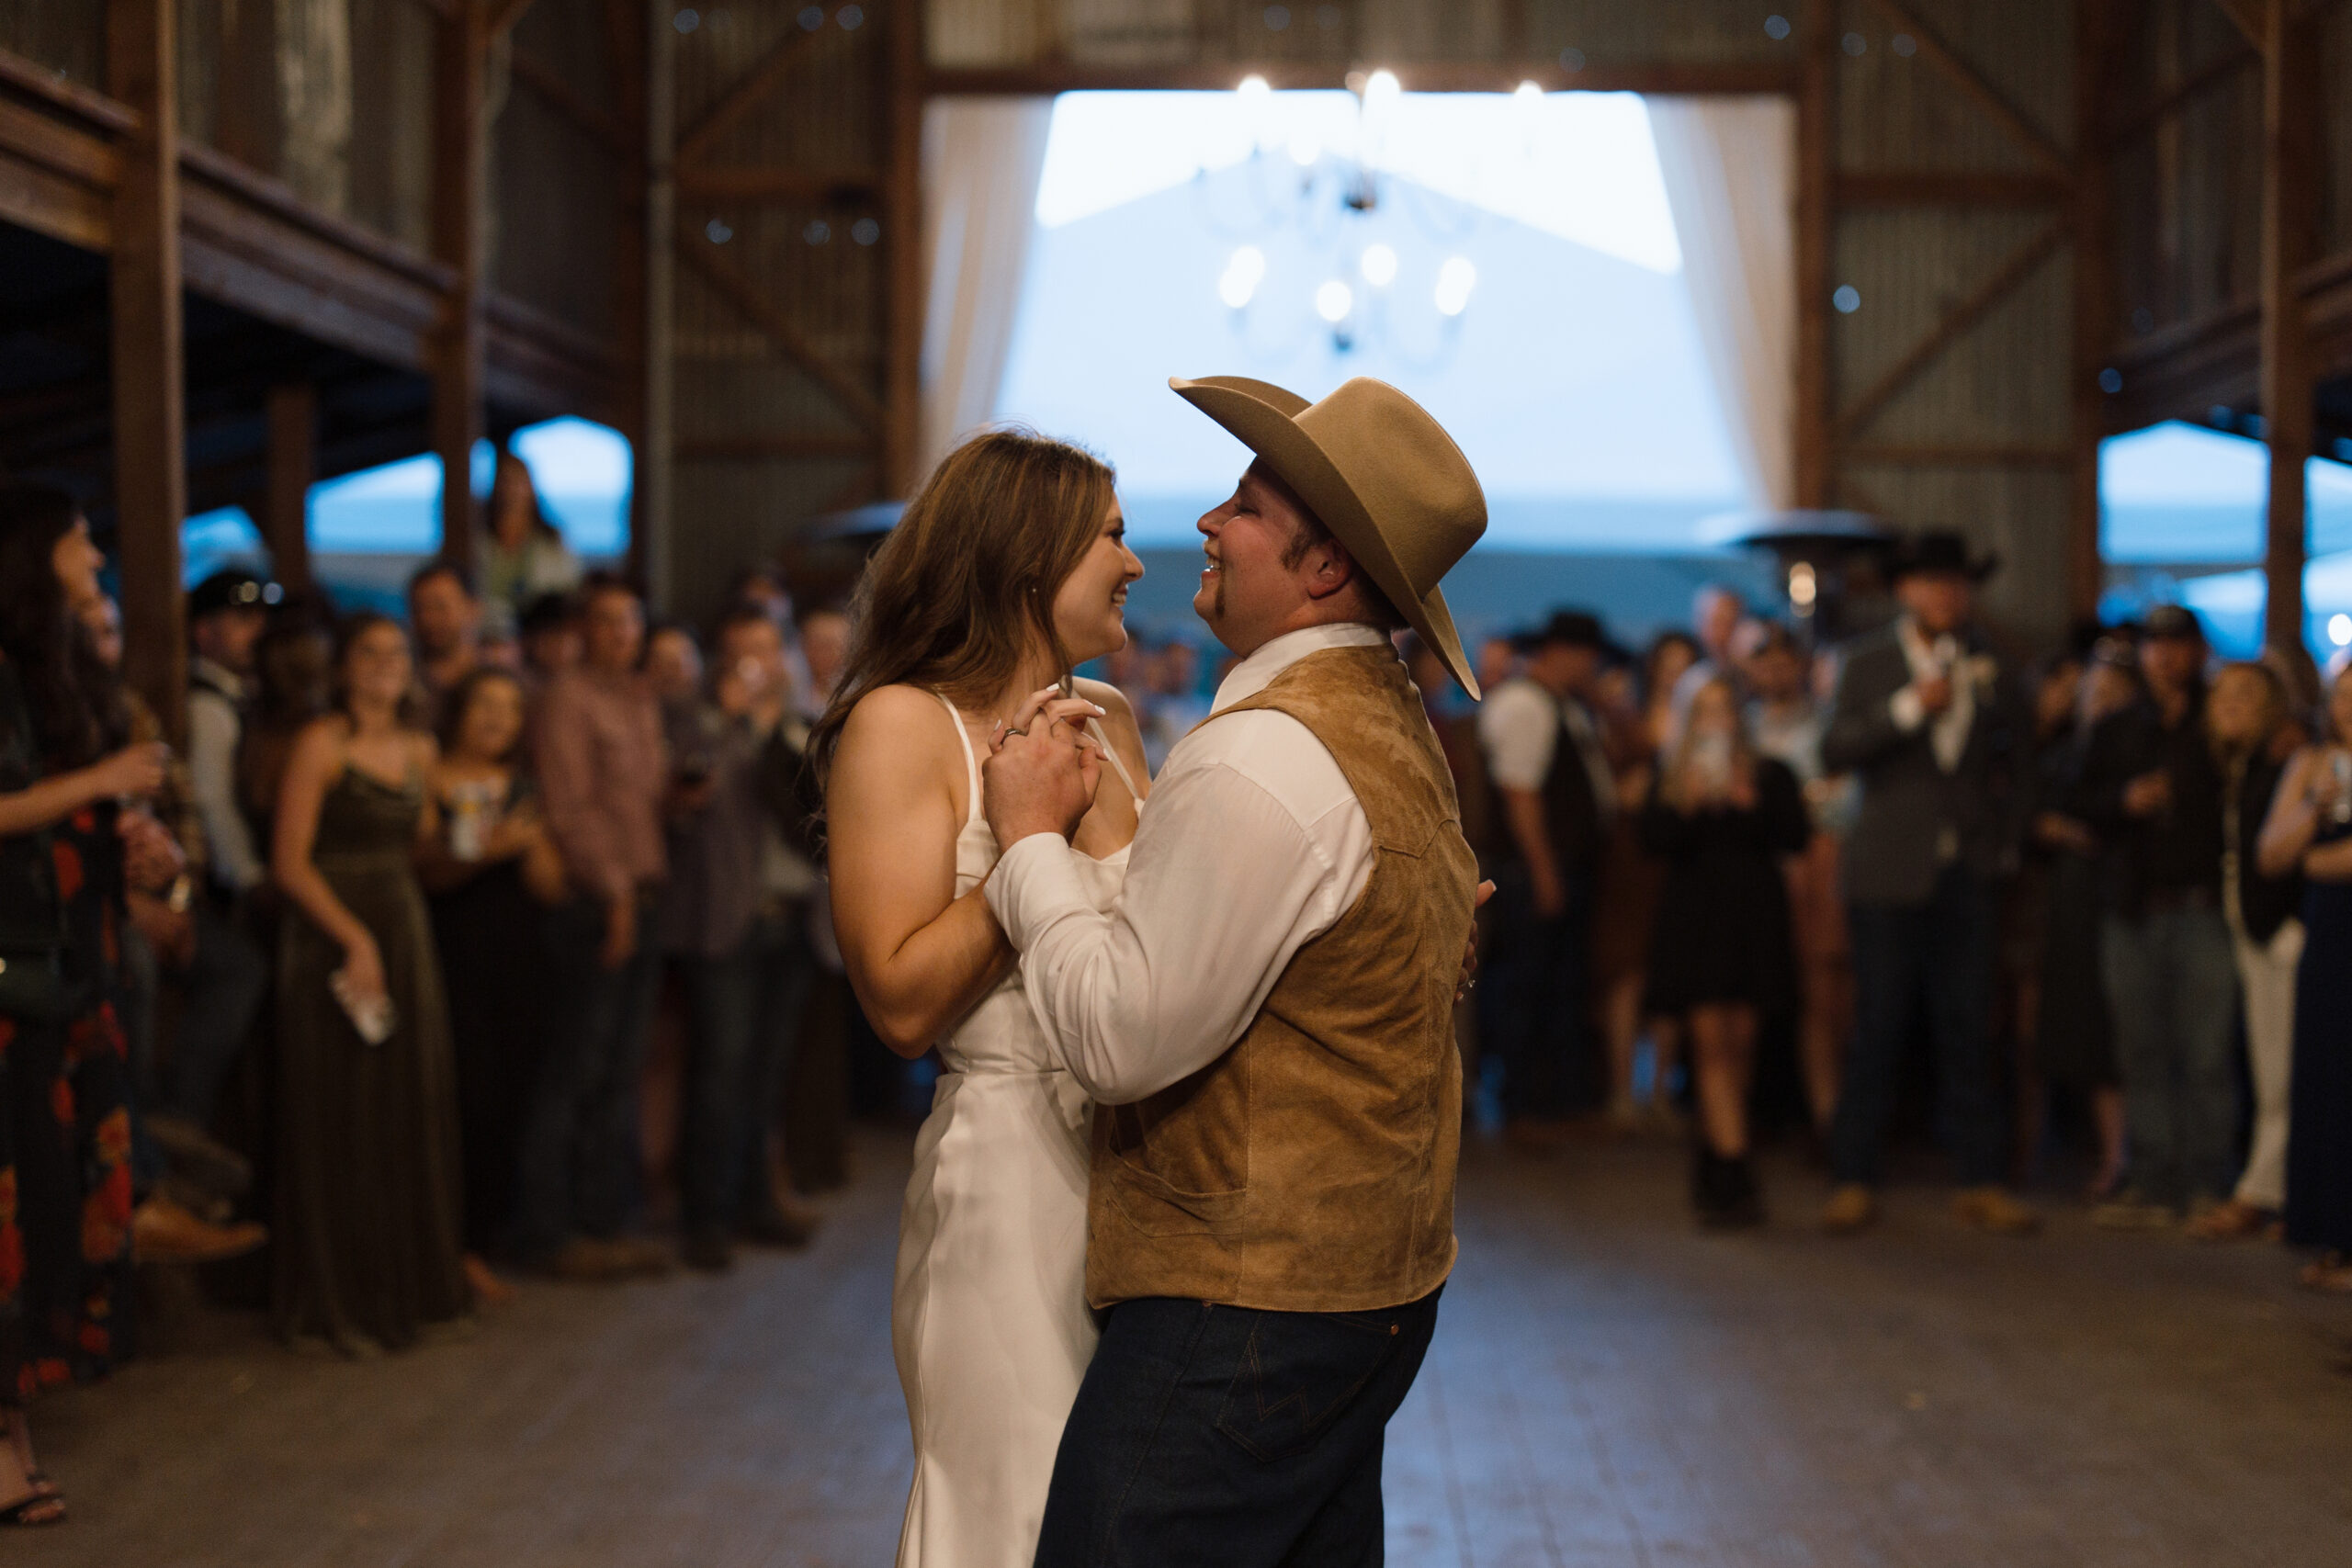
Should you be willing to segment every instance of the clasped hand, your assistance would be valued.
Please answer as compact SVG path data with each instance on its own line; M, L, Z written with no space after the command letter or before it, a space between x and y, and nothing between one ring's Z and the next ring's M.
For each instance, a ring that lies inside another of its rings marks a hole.
M1027 698L1010 722L1000 721L989 739L990 755L983 766L983 810L1000 848L1008 849L1021 839L1046 831L1069 840L1093 803L1102 768L1101 750L1084 725L1105 711L1085 699L1064 696L1058 687L1047 687Z

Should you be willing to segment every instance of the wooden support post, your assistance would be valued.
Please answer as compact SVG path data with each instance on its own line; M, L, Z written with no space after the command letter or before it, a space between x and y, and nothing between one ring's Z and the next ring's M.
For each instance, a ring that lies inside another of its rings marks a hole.
M2101 552L2100 446L2106 433L2106 390L2099 385L2113 336L2113 299L2108 95L2114 0L2077 0L2075 47L2075 136L2072 220L2072 363L2070 368L2070 449L2066 561L2068 611L2078 618L2095 615L2104 584Z
M477 522L471 482L472 451L485 431L484 394L486 355L484 207L487 132L485 87L490 22L485 0L450 0L437 26L433 198L434 254L457 273L445 299L432 355L432 446L443 464L441 557L465 569L471 565Z
M177 741L185 728L187 656L180 531L186 516L185 378L179 218L175 0L108 0L108 78L111 93L139 116L119 142L119 175L115 189L110 273L112 400L117 514L116 539L125 632L125 675Z
M636 449L632 542L633 561L652 604L666 609L674 591L673 509L675 458L675 232L676 54L678 36L666 6L646 6L646 92L645 306L644 430Z
M312 581L307 541L307 494L316 477L317 389L310 382L292 382L271 388L266 397L266 479L261 531L271 556L275 579L291 592L308 589Z
M920 420L920 365L923 325L921 147L924 96L924 59L921 6L914 0L897 0L889 22L887 108L887 164L882 199L888 287L886 375L879 488L884 496L910 498L925 476L915 472Z
M2308 539L2305 471L2313 446L2314 390L2307 325L2297 276L2316 251L2316 197L2320 166L2318 73L2320 52L2311 22L2295 0L2268 0L2263 17L2265 88L2260 339L2260 392L2269 449L2266 573L2265 641L2269 646L2290 649L2304 642L2303 574Z
M1826 507L1832 499L1832 391L1830 353L1830 277L1834 217L1832 193L1836 160L1834 96L1837 6L1830 0L1805 0L1802 13L1795 228L1796 344L1796 400L1794 473L1797 504L1802 507Z
M616 421L629 444L633 461L640 460L647 435L650 299L647 281L650 238L647 225L649 141L649 56L646 12L650 8L634 0L605 0L605 30L616 79L615 117L621 132L616 197L618 208L615 279L615 335L621 357L633 370L623 389ZM632 483L628 558L629 575L641 585L650 584L639 487Z

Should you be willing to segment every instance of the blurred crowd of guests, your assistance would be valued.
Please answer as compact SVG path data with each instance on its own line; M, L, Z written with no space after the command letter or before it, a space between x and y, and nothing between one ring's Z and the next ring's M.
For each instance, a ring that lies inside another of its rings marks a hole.
M39 1469L25 1413L40 1388L97 1375L131 1348L133 1259L248 1263L243 1285L292 1344L364 1358L463 1329L515 1269L590 1281L729 1266L741 1245L800 1246L815 1222L794 1194L839 1180L847 1110L886 1106L899 1088L839 976L802 748L843 666L851 626L838 609L796 614L775 574L745 572L711 626L650 625L635 587L571 558L512 457L500 460L476 576L436 561L409 581L404 615L346 614L233 570L191 591L185 749L119 679L122 630L83 516L62 491L0 486L0 1517L41 1523L64 1506ZM1695 1211L1709 1226L1752 1226L1766 1216L1753 1149L1777 1096L1828 1171L1823 1225L1852 1234L1877 1219L1889 1138L1925 1082L1966 1226L2023 1236L2041 1220L2014 1192L2078 1128L2099 1224L2310 1247L2305 1283L2352 1292L2352 682L2286 653L2218 666L2188 610L2080 633L2029 669L2004 658L1976 624L1975 589L1994 567L1951 536L1924 535L1892 561L1897 615L1832 649L1709 587L1691 622L1633 654L1577 609L1480 649L1484 704L1467 705L1425 649L1405 648L1456 780L1464 829L1496 885L1468 1024L1480 1090L1514 1141L1545 1146L1584 1119L1690 1138ZM1184 641L1130 645L1101 671L1129 693L1153 766L1205 716L1216 673Z
M1995 567L1951 535L1914 538L1890 562L1897 613L1886 626L1822 649L1717 586L1698 593L1691 625L1632 653L1591 613L1571 610L1480 649L1483 704L1462 703L1425 650L1407 648L1455 775L1466 829L1498 891L1486 913L1474 1027L1479 1076L1512 1140L1541 1146L1597 1117L1618 1130L1668 1129L1690 1139L1695 1211L1711 1226L1755 1225L1766 1213L1753 1152L1760 1118L1794 1122L1828 1179L1819 1223L1842 1235L1876 1223L1891 1134L1923 1102L1957 1179L1956 1221L1997 1235L2034 1235L2041 1217L2016 1195L2058 1153L2087 1156L2086 1198L2102 1226L2178 1230L2204 1240L2278 1236L2314 1251L2304 1283L2352 1291L2352 683L2295 652L2221 663L2189 610L2163 605L2134 625L2086 626L2030 667L2005 658L1978 626L1975 592Z
M25 1411L40 1387L99 1375L131 1347L133 1260L228 1263L215 1286L268 1304L279 1334L295 1346L366 1358L465 1329L476 1306L510 1295L513 1270L591 1281L729 1266L741 1245L802 1246L816 1222L794 1192L839 1180L854 1017L831 942L800 748L842 664L849 624L831 609L797 617L775 574L745 572L711 626L652 626L628 581L582 568L540 513L526 468L502 457L476 577L435 562L409 581L405 615L346 614L237 570L215 574L188 593L189 689L183 753L119 678L121 631L85 519L65 492L21 482L0 487L0 1514L30 1524L61 1517L64 1502L39 1472Z

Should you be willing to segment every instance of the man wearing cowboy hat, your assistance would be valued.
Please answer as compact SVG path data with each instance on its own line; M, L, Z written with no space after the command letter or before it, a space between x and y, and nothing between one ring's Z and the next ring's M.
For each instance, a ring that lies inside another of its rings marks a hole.
M1458 968L1473 919L1476 874L1442 751L1389 637L1409 625L1473 696L1479 694L1437 583L1485 530L1486 506L1472 468L1436 421L1391 386L1355 378L1316 404L1261 381L1217 377L1170 385L1257 454L1231 498L1199 521L1207 559L1193 607L1239 662L1219 689L1211 716L1172 750L1140 821L1120 903L1097 915L1074 871L1067 838L1088 804L1080 754L1065 728L1006 738L988 763L984 808L1004 852L987 886L1046 1036L1099 1110L1090 1198L1088 1293L1105 1328L1068 1424L1046 1508L1038 1563L1377 1562L1383 1547L1380 1472L1385 1426L1416 1376L1455 1254L1452 1213L1463 1086L1451 1021Z
M2009 1235L2031 1234L2040 1219L2002 1190L2007 1131L1996 1084L1991 1010L1995 992L1997 888L2017 844L2021 797L2015 785L2027 728L2015 692L1973 627L1974 586L1996 568L1994 558L1973 558L1958 534L1930 532L1911 542L1894 559L1895 594L1905 612L1891 627L1859 643L1846 660L1821 750L1826 770L1860 777L1860 810L1845 857L1858 1000L1858 1028L1846 1066L1829 1145L1834 1190L1822 1221L1832 1233L1858 1232L1874 1221L1883 1141L1914 1019L1924 1013L1938 1062L1939 1111L1962 1182L1954 1216L1967 1226Z

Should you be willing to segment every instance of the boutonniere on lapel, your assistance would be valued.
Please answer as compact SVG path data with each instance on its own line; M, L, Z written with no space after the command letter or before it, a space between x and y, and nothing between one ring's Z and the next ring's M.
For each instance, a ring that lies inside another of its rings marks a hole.
M1955 673L1957 679L1964 682L1979 694L1988 694L1995 686L1999 664L1995 657L1986 653L1977 653L1962 660Z

